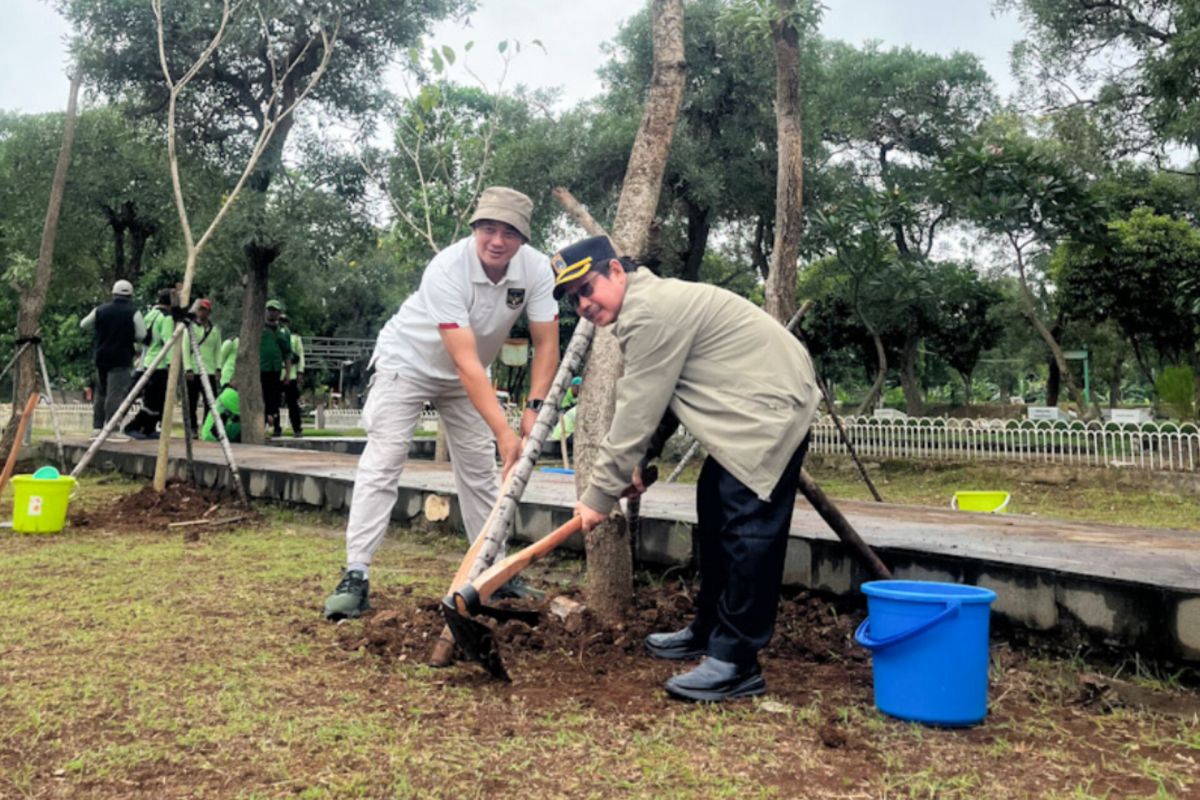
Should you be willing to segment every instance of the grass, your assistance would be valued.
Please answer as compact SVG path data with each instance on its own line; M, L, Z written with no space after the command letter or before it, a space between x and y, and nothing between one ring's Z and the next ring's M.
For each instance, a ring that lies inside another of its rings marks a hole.
M0 797L465 798L486 796L708 798L848 798L1187 797L1198 788L1200 723L1123 710L1114 715L1077 706L1068 689L1082 662L1007 656L995 666L992 714L987 725L966 732L936 730L885 719L871 707L868 696L813 694L708 707L666 703L656 685L643 685L646 707L615 711L582 704L568 686L551 696L479 683L417 664L389 662L339 645L361 622L339 627L320 622L318 609L343 557L343 517L265 506L266 522L256 529L209 534L189 545L177 534L84 529L46 537L0 534L0 595L5 598L5 624L0 627ZM371 582L387 603L401 585L414 586L412 598L437 596L462 549L458 539L397 529L382 550ZM78 504L109 502L137 485L105 476L85 479ZM835 750L823 745L817 729L827 723L847 731L848 744Z
M915 462L868 462L868 472L885 502L948 509L952 495L959 490L1002 490L1013 496L1006 512L1059 519L1136 526L1200 530L1200 506L1195 493L1163 482L1160 476L1100 469L1063 469L1034 466L986 465L958 465ZM809 469L826 493L836 499L871 501L872 496L849 460L825 458L809 463ZM680 482L696 482L700 465L692 464L680 475Z

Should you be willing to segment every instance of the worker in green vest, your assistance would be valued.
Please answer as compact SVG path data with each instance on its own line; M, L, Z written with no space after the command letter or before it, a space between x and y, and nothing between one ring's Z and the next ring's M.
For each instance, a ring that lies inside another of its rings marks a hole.
M220 367L219 372L219 381L222 389L231 386L236 389L236 374L237 353L240 337L234 337L223 342L221 346L219 360Z
M302 427L302 412L299 401L302 389L305 365L302 337L291 331L288 315L285 310L280 317L280 324L289 331L292 360L284 369L282 375L284 400L288 410L293 438L301 438L303 434Z
M147 325L150 336L150 342L143 356L142 368L147 369L159 353L166 349L166 355L160 360L142 394L142 407L136 416L124 429L125 434L134 438L147 439L158 437L158 427L164 406L169 368L172 354L166 344L174 333L174 320L171 314L171 290L165 289L160 291L156 305L147 317Z
M240 442L240 398L237 391L230 386L226 386L216 398L216 402L227 437L230 442ZM200 436L202 440L212 442L219 441L213 414L211 409L206 417Z
M202 298L193 305L195 319L191 328L199 348L204 370L204 376L197 367L189 334L185 331L183 360L186 374L189 419L193 433L198 430L196 413L198 401L203 400L205 411L210 410L208 399L204 392L202 383L206 381L215 398L220 387L215 378L220 365L220 355L222 343L220 329L211 319L212 303L208 298Z
M280 407L282 395L282 383L281 376L285 367L291 363L292 358L290 333L280 323L280 318L285 310L281 301L274 299L267 301L265 312L265 321L260 340L260 377L266 422L275 436L280 436L282 432L280 416Z

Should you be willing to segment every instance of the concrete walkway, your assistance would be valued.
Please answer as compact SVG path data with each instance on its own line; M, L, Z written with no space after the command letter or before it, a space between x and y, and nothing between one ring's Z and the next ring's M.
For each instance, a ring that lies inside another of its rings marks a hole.
M984 515L921 507L841 501L837 504L866 541L877 550L898 578L954 581L988 586L999 593L995 611L1012 623L1042 630L1062 629L1168 656L1200 661L1200 533L1068 522L1018 515ZM349 505L358 455L272 446L234 445L240 471L252 496L341 510ZM862 581L870 579L805 501L798 497L787 558L785 580L790 585L841 593L853 592ZM636 550L642 561L660 564L686 563L691 557L691 531L696 520L694 486L657 484L644 496L642 534ZM536 472L522 501L515 532L518 539L534 540L568 519L575 499L573 476ZM403 523L421 515L426 494L455 495L449 465L411 459L400 480L400 496L393 516ZM105 445L93 466L141 476L152 476L157 442L135 441ZM227 470L217 444L195 444L199 480L207 486L227 482ZM173 446L172 474L183 476L182 442ZM68 459L77 460L86 448L86 441L67 442ZM461 527L456 502L452 502L452 523Z

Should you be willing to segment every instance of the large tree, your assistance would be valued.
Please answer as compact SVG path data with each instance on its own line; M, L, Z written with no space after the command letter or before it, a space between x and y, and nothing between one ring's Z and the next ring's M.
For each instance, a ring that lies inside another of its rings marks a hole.
M682 0L652 0L655 66L638 136L631 152L611 233L618 250L635 257L645 251L661 193L662 182L684 91L686 64L684 57L684 24ZM580 491L588 485L599 446L609 430L615 407L615 387L622 370L619 346L610 330L598 329L586 369L585 382L589 388L580 407L576 437L580 447L576 463L576 486ZM586 537L588 576L587 594L589 603L604 619L619 620L632 600L632 555L625 525L611 519L591 530Z
M1085 178L1043 142L1037 141L1009 122L1000 121L971 142L960 147L946 162L946 186L964 217L1007 249L1021 289L1022 311L1045 344L1080 413L1087 413L1087 405L1072 375L1054 330L1064 321L1060 315L1048 322L1038 296L1046 290L1046 262L1052 249L1067 238L1092 239L1102 227L1100 212Z
M974 373L983 352L995 346L1001 333L1001 327L992 312L1003 297L1000 290L992 281L985 281L971 265L944 262L936 265L930 272L935 284L932 294L931 317L927 322L927 341L931 349L959 374L964 386L964 403L969 406L973 400L972 382Z
M747 232L754 255L752 264L766 277L773 236L776 145L772 106L775 78L766 17L754 6L745 14L746 2L732 5L724 0L698 0L685 5L684 57L690 66L687 87L664 176L659 207L662 220L647 252L661 273L692 281L705 279L705 257L715 232L723 231ZM628 19L611 46L612 57L602 70L609 89L590 106L592 113L583 119L580 173L586 180L572 180L576 195L600 215L611 214L623 179L626 155L637 131L637 117L646 98L653 65L650 14L646 10ZM800 56L812 61L813 55L805 49Z
M26 345L16 364L17 380L11 419L0 442L0 457L7 458L15 441L21 410L37 391L39 362L37 346L41 337L41 316L45 306L53 272L53 256L77 121L77 104L81 81L77 74L71 77L68 103L61 142L51 184L36 264L28 280L15 286L19 292L16 345Z
M1045 111L1079 110L1089 114L1113 135L1116 152L1142 151L1162 156L1166 142L1185 144L1195 155L1200 146L1200 54L1195 44L1200 31L1200 7L1190 0L995 0L998 8L1018 10L1030 36L1015 48L1015 63L1031 89L1041 93Z
M241 247L245 280L238 365L244 420L243 437L248 441L262 440L262 402L258 379L258 346L271 266L284 250L284 234L269 222L284 215L269 214L272 186L285 167L284 156L297 116L277 119L278 108L290 106L324 65L327 54L319 33L333 34L329 46L336 51L310 98L323 112L344 120L369 112L378 105L381 79L399 48L413 44L434 22L460 7L458 0L319 0L302 4L281 0L249 0L238 5L216 50L192 79L192 90L178 97L176 125L189 145L232 173L237 172L270 124L276 127L246 184L247 194L239 210L243 217ZM165 122L169 91L159 59L154 20L149 4L141 0L60 0L60 5L77 32L71 45L82 69L99 90ZM167 68L178 76L197 60L214 36L220 18L204 0L181 0L163 6Z
M1200 294L1194 279L1200 272L1200 233L1189 223L1153 213L1150 209L1140 208L1127 217L1110 221L1107 226L1108 237L1087 242L1067 242L1057 251L1051 267L1064 303L1075 317L1099 322L1115 320L1134 347L1143 352L1148 345L1159 355L1160 365L1187 364L1200 369L1200 316L1197 312Z

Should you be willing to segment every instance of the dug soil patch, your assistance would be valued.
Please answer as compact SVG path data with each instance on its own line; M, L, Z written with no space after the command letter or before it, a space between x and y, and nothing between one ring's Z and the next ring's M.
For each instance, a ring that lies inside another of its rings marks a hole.
M652 632L678 630L691 620L693 599L686 584L676 583L639 588L628 622L614 627L604 626L587 610L564 621L549 612L550 598L540 601L504 602L507 607L539 611L540 621L534 627L515 620L497 624L484 617L477 618L491 625L512 684L494 681L474 662L464 661L442 674L449 685L490 685L496 691L515 694L533 706L553 706L569 696L585 707L608 710L662 706L668 702L659 685L690 662L666 662L649 657L644 650L644 638ZM861 610L804 593L781 602L774 639L760 656L773 697L794 704L806 704L815 694L834 695L869 703L871 682L867 652L853 644L853 631L864 615ZM387 662L424 663L444 625L438 600L418 600L412 605L382 596L373 600L380 609L361 626L343 625L339 640L346 650L364 650ZM582 603L582 595L576 590L567 596Z
M235 524L241 528L261 522L261 512L240 506L234 493L221 489L203 488L179 481L169 481L163 492L156 492L151 484L135 492L121 496L103 505L73 511L69 517L71 527L119 531L165 532L172 523L193 522L197 524L169 529L184 532L217 529Z

